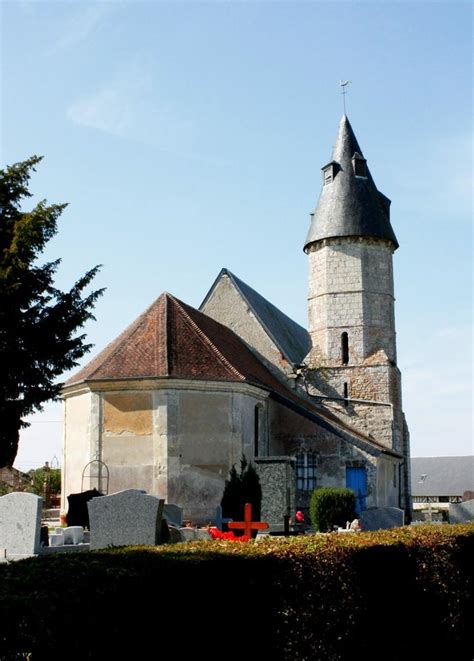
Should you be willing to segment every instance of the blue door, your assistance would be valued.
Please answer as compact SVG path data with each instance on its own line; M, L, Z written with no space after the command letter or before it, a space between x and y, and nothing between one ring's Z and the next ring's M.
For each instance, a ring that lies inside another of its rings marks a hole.
M366 471L365 468L348 468L346 470L346 486L354 491L356 495L356 512L357 514L366 509L367 481Z

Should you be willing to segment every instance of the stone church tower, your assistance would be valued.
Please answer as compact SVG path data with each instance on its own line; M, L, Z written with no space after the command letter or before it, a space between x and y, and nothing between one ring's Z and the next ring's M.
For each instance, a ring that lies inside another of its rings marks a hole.
M306 360L305 384L309 393L346 422L359 429L388 448L400 453L406 460L399 479L408 483L409 436L402 409L400 372L397 366L392 255L399 245L390 223L390 200L377 190L348 118L344 115L341 121L331 161L322 168L323 178L321 196L314 212L304 249L309 258L309 330L313 346Z

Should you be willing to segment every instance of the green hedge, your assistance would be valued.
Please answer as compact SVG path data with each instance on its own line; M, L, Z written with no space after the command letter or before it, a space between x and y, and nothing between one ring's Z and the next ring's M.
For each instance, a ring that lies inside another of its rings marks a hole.
M170 649L169 657L202 656L208 659L222 659L229 655L289 660L328 660L360 658L389 661L405 659L473 659L472 644L474 525L406 527L377 533L315 535L274 539L248 543L202 542L164 547L116 549L108 551L41 557L0 566L0 659L45 659L60 655L70 659L159 659Z
M323 487L314 490L311 496L310 507L310 516L313 526L318 530L322 532L332 531L335 525L345 528L347 520L352 521L355 515L355 493L351 489L345 488L339 488Z

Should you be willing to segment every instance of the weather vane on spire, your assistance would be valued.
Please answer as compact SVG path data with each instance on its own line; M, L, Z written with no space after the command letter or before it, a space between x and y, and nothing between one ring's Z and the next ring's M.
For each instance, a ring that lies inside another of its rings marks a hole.
M349 80L342 81L344 80L340 80L340 85L342 88L343 102L344 116L346 113L346 102L345 97L347 90L346 92L346 87L353 82Z

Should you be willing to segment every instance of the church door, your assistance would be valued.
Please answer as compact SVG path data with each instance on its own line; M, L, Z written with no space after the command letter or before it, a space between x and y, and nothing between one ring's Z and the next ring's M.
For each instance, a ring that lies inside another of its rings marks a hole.
M366 471L365 468L355 467L346 467L346 486L354 491L356 495L356 512L357 514L366 509L367 481Z

